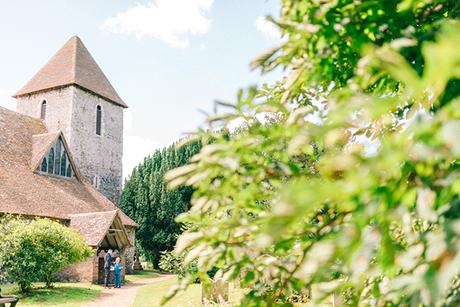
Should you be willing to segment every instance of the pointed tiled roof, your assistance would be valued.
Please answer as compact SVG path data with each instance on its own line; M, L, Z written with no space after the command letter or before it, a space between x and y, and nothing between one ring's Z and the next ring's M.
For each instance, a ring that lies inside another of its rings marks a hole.
M114 103L123 107L127 107L91 55L78 36L72 36L66 43L30 81L20 90L13 97L18 97L49 89L70 85L77 85Z
M99 246L102 242L107 233L110 233L110 227L115 224L115 220L117 220L121 231L117 233L119 240L126 245L132 245L132 242L130 242L122 223L119 214L119 210L112 210L112 211L75 214L70 215L70 227L79 231L82 235L89 246Z
M38 167L41 161L52 145L56 140L60 133L57 132L53 133L48 133L33 135L32 138L32 150L31 169L34 170Z

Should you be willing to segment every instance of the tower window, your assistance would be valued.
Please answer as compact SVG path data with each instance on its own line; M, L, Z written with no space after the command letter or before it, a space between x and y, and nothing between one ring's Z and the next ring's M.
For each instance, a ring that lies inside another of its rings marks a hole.
M44 100L41 105L41 113L40 118L43 120L47 119L46 118L46 108L47 104L46 100Z
M101 129L102 113L101 106L99 105L97 105L96 112L96 133L97 135L101 135Z

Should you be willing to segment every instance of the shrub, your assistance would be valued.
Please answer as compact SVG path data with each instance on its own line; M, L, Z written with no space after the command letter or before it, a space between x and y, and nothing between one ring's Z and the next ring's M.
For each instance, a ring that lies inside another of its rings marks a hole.
M199 283L201 279L198 273L198 265L196 260L192 261L186 261L183 255L178 255L173 251L162 251L159 264L160 269L166 272L176 274L182 278L186 277L191 279L194 283ZM212 279L218 270L216 267L212 267L205 275L202 275L202 277L206 278L208 277Z
M216 266L221 270L215 276L240 282L240 286L250 289L241 302L243 306L287 305L294 294L311 292L312 305L320 305L334 294L340 306L456 306L460 265L460 56L460 1L446 0L325 1L311 0L283 0L279 18L275 22L284 37L279 46L262 55L253 63L264 71L271 71L277 67L286 69L288 75L274 85L240 91L236 104L220 103L228 109L209 118L210 127L196 132L203 143L212 138L215 142L205 146L190 164L167 173L172 188L185 183L194 187L191 209L176 220L182 223L193 223L193 227L178 238L176 252L190 260L198 260L200 274ZM219 132L230 127L234 119L246 119L249 124L246 130L229 138ZM280 121L268 124L257 121L266 112L277 115ZM182 290L186 283L181 281L176 290Z
M196 261L186 264L184 261L184 256L178 256L175 252L171 251L163 251L160 258L159 265L160 269L166 272L173 273L179 275L180 277L184 277L188 275L197 280L197 265Z
M58 223L47 219L26 220L6 218L1 220L0 234L0 266L7 279L18 282L22 292L27 292L30 288L32 282L37 281L42 281L46 282L47 287L50 287L55 274L66 266L70 264L76 263L90 256L93 250L85 244L83 237L73 230Z

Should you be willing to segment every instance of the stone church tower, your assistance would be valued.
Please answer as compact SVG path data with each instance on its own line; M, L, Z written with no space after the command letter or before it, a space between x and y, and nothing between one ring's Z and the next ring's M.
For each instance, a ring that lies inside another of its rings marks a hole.
M62 130L69 144L72 154L77 166L82 174L102 193L114 203L118 204L121 191L122 179L123 127L123 111L127 106L117 93L80 39L74 35L27 84L14 95L17 100L17 112L44 120L50 132Z

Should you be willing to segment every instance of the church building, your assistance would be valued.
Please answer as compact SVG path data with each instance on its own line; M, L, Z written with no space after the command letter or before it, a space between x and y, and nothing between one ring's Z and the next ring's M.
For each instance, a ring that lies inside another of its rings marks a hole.
M79 231L90 246L94 247L94 256L81 263L70 266L60 273L61 279L101 282L103 275L103 260L99 257L109 248L117 250L126 261L127 271L131 270L133 264L135 231L137 224L122 212L118 207L122 184L123 126L123 111L127 106L117 93L80 39L74 35L27 84L14 95L17 101L17 113L0 107L0 214L14 214L30 218L37 217L50 218Z

